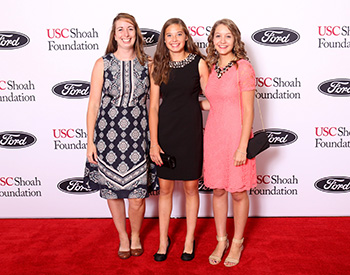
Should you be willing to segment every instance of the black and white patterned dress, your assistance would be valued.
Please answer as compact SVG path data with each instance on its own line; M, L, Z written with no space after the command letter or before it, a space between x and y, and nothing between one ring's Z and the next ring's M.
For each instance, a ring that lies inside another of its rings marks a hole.
M97 148L98 160L98 165L94 165L87 162L84 177L84 183L92 188L97 185L100 190L100 197L107 199L138 198L143 198L148 197L148 192L150 185L152 190L157 190L157 182L154 164L149 162L149 132L147 116L146 102L150 85L149 80L148 63L142 66L137 59L126 61L118 60L113 53L103 56L104 66L104 79L100 109L96 122L94 134L94 142Z

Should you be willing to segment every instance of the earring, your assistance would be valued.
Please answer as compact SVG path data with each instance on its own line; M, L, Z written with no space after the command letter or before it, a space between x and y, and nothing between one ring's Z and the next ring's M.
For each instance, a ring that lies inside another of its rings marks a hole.
M218 55L218 53L216 49L214 51L215 56L216 55Z

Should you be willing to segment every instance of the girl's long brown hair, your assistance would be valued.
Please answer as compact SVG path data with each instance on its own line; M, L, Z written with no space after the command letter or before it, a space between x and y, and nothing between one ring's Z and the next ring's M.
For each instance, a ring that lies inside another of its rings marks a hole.
M157 45L155 54L153 60L153 65L154 63L152 75L156 84L159 85L162 83L167 83L169 78L170 69L169 65L170 57L169 51L165 44L165 32L167 28L171 25L176 24L180 26L188 39L185 44L185 51L191 53L196 54L202 57L202 55L198 47L194 42L192 38L189 33L188 29L185 23L181 19L177 18L172 18L167 20L163 26L161 31Z
M241 40L241 34L238 28L234 22L232 20L228 19L223 19L219 20L214 24L208 37L208 46L206 50L207 55L206 60L210 70L211 70L213 66L218 60L219 56L216 52L215 47L213 42L214 36L216 29L219 25L224 25L229 29L232 34L234 38L234 46L232 50L232 51L234 55L234 65L236 66L238 60L242 59L249 60L247 56L247 53L245 49L245 45Z
M144 40L140 29L134 17L131 15L127 13L119 13L113 20L113 22L111 30L108 44L106 49L105 54L113 53L117 51L118 50L118 46L116 41L114 37L115 37L115 24L118 20L123 19L124 19L130 22L134 27L136 31L136 38L134 46L134 49L137 57L139 61L144 66L147 59L147 56L144 51Z

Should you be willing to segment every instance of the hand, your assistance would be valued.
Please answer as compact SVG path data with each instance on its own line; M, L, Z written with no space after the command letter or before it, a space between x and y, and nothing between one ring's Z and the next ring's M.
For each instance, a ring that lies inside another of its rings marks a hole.
M237 166L244 165L246 163L247 159L245 151L238 149L237 149L234 155L234 165Z
M93 164L97 164L97 152L95 144L91 143L88 143L87 148L87 158L89 162Z
M152 145L150 149L150 155L151 159L156 165L161 166L163 165L162 158L161 160L160 153L164 153L164 152L160 147L159 145Z
M200 102L200 106L202 110L207 111L211 110L210 109L210 104L208 100L206 98L205 100L201 100Z

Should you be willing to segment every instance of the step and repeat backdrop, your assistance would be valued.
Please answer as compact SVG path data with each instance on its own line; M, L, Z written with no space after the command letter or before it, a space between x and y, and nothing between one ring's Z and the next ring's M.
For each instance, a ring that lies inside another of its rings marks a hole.
M92 4L85 1L13 1L2 2L0 23L0 218L61 218L110 217L106 202L82 183L85 165L86 145L86 117L91 71L96 60L104 54L113 18L120 12L127 12L135 16L144 36L147 54L153 56L161 28L165 21L172 17L179 17L185 21L191 35L204 54L208 35L215 21L224 18L231 18L240 28L250 60L256 71L256 98L260 103L271 148L257 157L257 187L248 191L251 203L250 216L348 216L350 212L350 167L349 163L350 131L349 109L350 105L350 6L349 1L295 1L284 3L277 1L221 1L217 3L204 1L176 1L171 5L162 1L114 1L102 0ZM200 217L212 216L212 192L204 187L201 179L200 184ZM176 186L172 216L182 218L185 214L185 203L181 181ZM146 217L157 217L157 195L153 194L146 202ZM254 132L263 128L256 110ZM203 112L204 121L208 113Z

